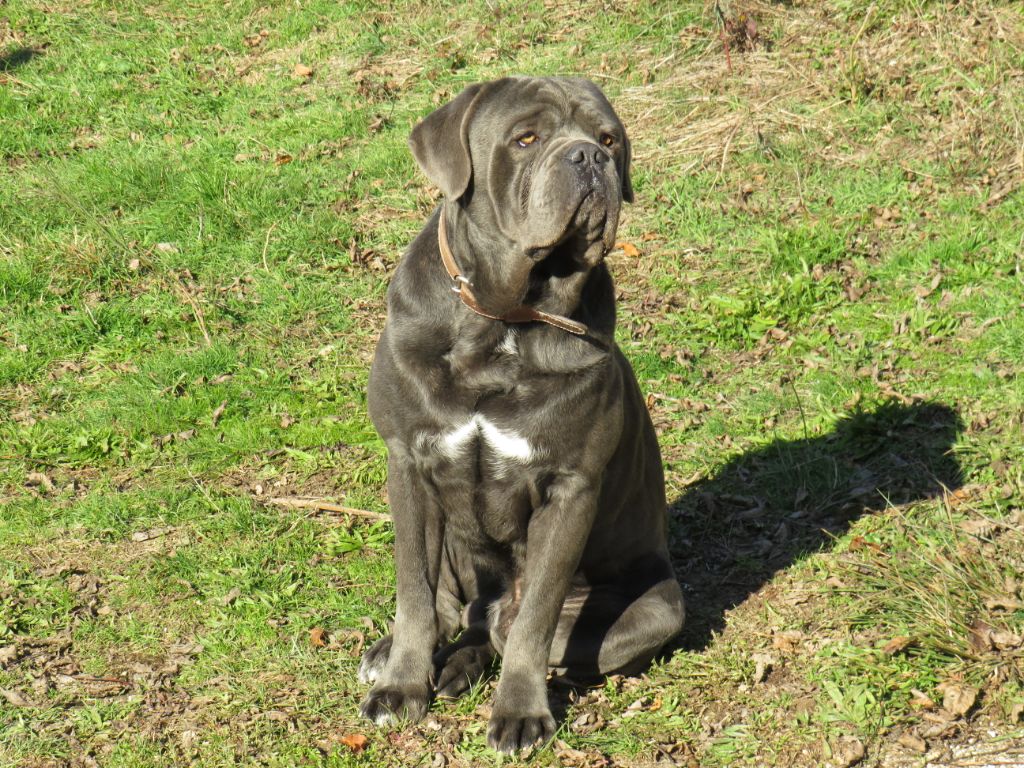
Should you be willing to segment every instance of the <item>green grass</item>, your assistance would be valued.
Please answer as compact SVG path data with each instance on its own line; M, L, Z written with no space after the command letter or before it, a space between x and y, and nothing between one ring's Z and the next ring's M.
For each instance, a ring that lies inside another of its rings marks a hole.
M454 703L436 703L428 723L387 733L358 720L358 652L385 631L395 609L389 523L285 507L272 499L311 497L385 513L385 452L365 413L366 378L390 273L435 202L404 144L413 123L469 83L512 73L586 74L604 87L632 134L636 199L618 235L641 252L610 256L620 293L619 340L647 393L666 462L673 555L689 601L684 634L646 676L555 698L564 712L557 741L528 758L536 764L646 764L663 757L704 766L823 765L856 738L874 766L913 755L896 740L917 733L934 756L982 737L1022 753L1024 593L1024 422L1021 197L1024 19L1016 3L876 3L732 4L757 22L754 43L732 36L728 64L716 16L698 3L593 4L403 3L108 2L40 4L8 0L0 21L0 690L0 765L60 766L86 755L102 766L428 764L499 765L484 743L492 681ZM978 691L972 710L941 728L944 682ZM340 741L353 733L370 737L363 753Z

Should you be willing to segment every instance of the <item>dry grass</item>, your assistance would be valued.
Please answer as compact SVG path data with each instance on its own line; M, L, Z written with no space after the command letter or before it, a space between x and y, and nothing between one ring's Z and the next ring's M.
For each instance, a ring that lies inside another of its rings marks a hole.
M825 164L858 165L869 157L911 163L989 162L999 175L1016 174L1024 167L1024 129L1013 94L1024 90L1024 70L1017 65L1024 47L1024 19L1012 10L979 3L929 6L921 11L904 10L882 25L873 12L842 19L817 3L773 4L755 1L734 4L733 14L756 18L758 34L750 51L732 50L727 60L722 39L708 39L707 28L693 26L682 34L680 55L648 63L651 83L623 89L617 103L642 148L639 161L670 158L682 165L681 170L724 167L730 155L759 149L770 154L774 146L791 144ZM883 121L877 131L865 126L862 112L879 112L895 108L902 120L899 134L891 130L891 121ZM698 51L694 56L682 56L686 50Z

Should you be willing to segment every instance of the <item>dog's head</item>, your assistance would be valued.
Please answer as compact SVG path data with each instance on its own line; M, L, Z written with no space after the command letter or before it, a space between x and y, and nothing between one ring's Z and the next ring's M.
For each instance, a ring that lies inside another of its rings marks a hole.
M448 104L436 110L415 127L409 140L413 155L428 178L452 201L468 214L476 229L502 240L501 250L521 258L525 270L543 262L548 273L558 276L583 273L599 263L614 244L622 201L632 202L633 194L629 176L630 146L623 125L598 86L581 78L507 78L468 87ZM508 280L490 280L482 274L483 281L508 284ZM503 271L522 272L506 264Z

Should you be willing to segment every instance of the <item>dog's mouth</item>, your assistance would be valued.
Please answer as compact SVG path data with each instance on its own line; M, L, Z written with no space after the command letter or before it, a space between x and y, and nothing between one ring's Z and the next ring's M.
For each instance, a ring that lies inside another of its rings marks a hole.
M530 246L525 249L526 256L539 264L554 257L562 258L575 256L581 261L590 252L594 243L607 238L608 214L608 202L603 190L595 187L582 196L568 219L568 223L561 235L550 244Z

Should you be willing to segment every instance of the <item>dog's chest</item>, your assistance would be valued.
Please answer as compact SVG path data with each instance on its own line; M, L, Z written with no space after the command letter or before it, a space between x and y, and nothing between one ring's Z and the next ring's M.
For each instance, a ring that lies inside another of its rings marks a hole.
M531 510L538 502L538 467L542 467L548 452L508 422L475 412L466 419L447 425L438 432L421 434L416 446L421 464L437 493L449 523L463 539L509 544L523 539Z
M482 413L475 413L464 420L456 422L436 433L422 433L418 441L418 448L431 454L445 463L482 465L483 469L501 475L508 471L528 465L542 453L535 444L513 427L507 424L499 425Z

